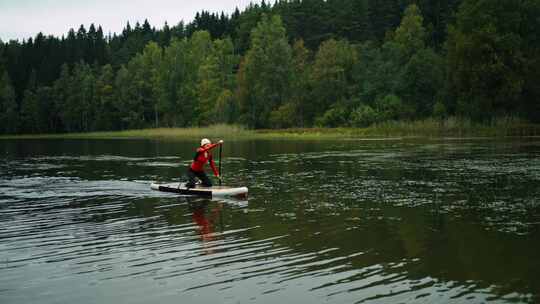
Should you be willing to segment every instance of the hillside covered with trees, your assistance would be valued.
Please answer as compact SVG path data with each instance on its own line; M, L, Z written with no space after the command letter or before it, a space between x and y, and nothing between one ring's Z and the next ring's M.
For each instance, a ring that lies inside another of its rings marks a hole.
M540 123L540 0L288 0L281 0L273 4L254 4L230 15L201 12L188 24L164 25L158 31L148 23L127 25L121 33L106 36L100 26L81 27L62 37L39 35L24 41L0 42L0 134L79 132L157 127L203 126L216 123L236 123L255 128L366 126L387 120L414 120L428 118L463 117L479 122L510 116Z

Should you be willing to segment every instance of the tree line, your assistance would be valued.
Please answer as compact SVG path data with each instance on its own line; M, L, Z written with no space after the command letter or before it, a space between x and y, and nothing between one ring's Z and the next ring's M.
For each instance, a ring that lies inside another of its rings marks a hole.
M230 15L200 12L190 24L165 25L158 31L147 22L133 26L128 23L122 33L105 35L102 28L91 25L87 31L84 26L60 38L40 34L28 40L0 42L0 133L78 132L156 127L202 126L215 123L240 123L252 128L366 126L388 120L410 120L434 117L460 116L483 122L501 116L516 116L534 122L540 121L540 0L452 0L428 1L384 0L283 0L272 4L252 4L241 12L237 10Z

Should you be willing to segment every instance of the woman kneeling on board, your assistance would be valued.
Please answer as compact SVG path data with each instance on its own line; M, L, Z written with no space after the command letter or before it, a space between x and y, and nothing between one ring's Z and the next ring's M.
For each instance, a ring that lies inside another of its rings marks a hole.
M188 188L194 188L196 183L197 178L201 180L202 186L207 187L212 187L212 183L204 171L204 167L207 162L209 162L215 176L220 179L220 174L217 170L213 159L210 150L224 143L221 139L217 144L212 144L210 140L204 137L201 141L201 145L196 151L193 161L190 166L187 173L188 179L186 186Z

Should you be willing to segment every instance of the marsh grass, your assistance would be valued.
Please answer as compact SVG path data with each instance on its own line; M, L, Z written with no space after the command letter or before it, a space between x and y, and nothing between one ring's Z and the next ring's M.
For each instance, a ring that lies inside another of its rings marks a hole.
M243 126L235 125L218 124L213 126L203 127L177 128L162 128L150 129L132 130L113 132L104 132L88 133L90 137L111 138L144 138L167 139L175 139L173 138L184 139L199 138L206 137L215 139L216 138L241 138L250 136L253 132L244 128ZM85 135L85 132L80 135Z
M478 123L465 118L451 117L443 120L433 119L429 119L414 121L391 121L373 125L365 130L365 135L392 136L411 136L434 137L496 137L519 136L536 136L540 135L540 125L531 124L517 118L511 117L505 117L497 118L485 123Z
M242 138L252 136L253 132L239 125L234 125L219 124L211 126L204 127L174 128L135 129L133 130L78 133L49 134L27 135L1 136L0 138L8 139L13 138L26 139L52 138L73 139L135 139L139 138L144 139L192 139L205 137L212 138Z
M397 138L417 137L440 138L454 137L458 138L469 137L507 137L540 136L540 124L531 124L514 117L501 117L486 123L476 123L468 119L451 117L443 120L431 119L412 121L391 121L375 124L367 128L301 128L279 129L251 130L239 125L231 125L221 124L204 127L182 128L164 128L118 131L81 133L30 135L1 136L0 139L49 138L76 139L132 139L136 138L172 140L199 139L203 137L214 139L222 138L231 139L254 139L307 140L353 138Z
M508 137L531 136L540 136L540 125L527 123L517 118L509 117L498 118L486 123L475 123L469 119L461 118L452 117L442 120L432 118L414 121L391 121L375 124L367 128L323 128L301 129L271 130L259 130L258 133L266 137L311 138L348 138L384 138L407 137L425 137L436 138L455 137L459 138L464 137Z

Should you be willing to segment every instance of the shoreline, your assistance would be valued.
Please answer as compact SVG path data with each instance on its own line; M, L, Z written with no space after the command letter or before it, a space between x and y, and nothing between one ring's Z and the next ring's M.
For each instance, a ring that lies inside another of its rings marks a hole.
M290 140L404 140L427 139L462 140L468 139L519 138L540 138L540 124L511 124L499 125L471 124L463 125L455 124L449 125L434 121L418 121L416 122L393 122L380 124L365 128L303 128L250 130L238 125L216 125L205 127L140 129L119 131L110 131L78 133L40 134L1 135L0 140L27 139L145 139L168 140L183 140L198 139L202 137L217 138L225 138L235 140L262 140L267 139Z

